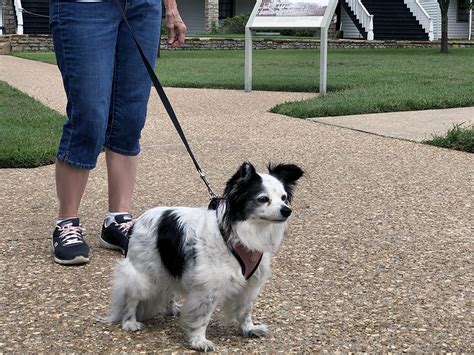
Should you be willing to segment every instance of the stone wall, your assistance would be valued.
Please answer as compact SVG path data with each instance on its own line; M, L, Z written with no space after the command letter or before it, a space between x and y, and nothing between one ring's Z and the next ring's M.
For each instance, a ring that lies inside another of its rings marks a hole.
M8 34L14 34L16 31L16 17L14 8L13 4L13 0L0 0L2 2L3 18L3 28L4 26L3 34L7 35Z
M54 51L53 43L52 42L52 37L49 35L9 35L11 47L12 52L30 51Z
M344 49L355 48L425 48L440 47L439 41L430 42L426 41L375 41L353 40L343 40L329 40L329 48L340 48ZM8 38L10 42L12 51L53 51L53 43L50 35L11 35L5 36L4 40ZM200 50L223 49L227 50L244 49L245 44L243 39L203 38L188 38L184 46L180 50ZM315 39L254 39L253 44L255 49L314 49L319 48L319 40ZM457 48L474 47L474 41L469 41L449 41L450 47ZM166 40L164 37L161 42L161 48L166 50Z

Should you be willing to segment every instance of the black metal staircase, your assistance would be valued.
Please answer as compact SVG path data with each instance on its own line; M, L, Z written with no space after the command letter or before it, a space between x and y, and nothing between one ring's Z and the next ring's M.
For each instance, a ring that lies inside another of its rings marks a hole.
M49 23L49 0L22 0L22 6L26 11L23 12L23 30L24 34L50 34Z
M361 0L363 4L370 14L374 16L373 28L375 40L419 40L428 41L428 35L405 4L403 0ZM344 0L341 0L343 6L364 38L367 38L367 34L358 21L349 7Z

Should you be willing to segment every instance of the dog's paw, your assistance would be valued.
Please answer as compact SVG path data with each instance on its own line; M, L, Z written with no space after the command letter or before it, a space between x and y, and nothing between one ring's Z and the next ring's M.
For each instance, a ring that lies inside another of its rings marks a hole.
M243 337L254 337L258 338L267 336L268 332L268 328L266 325L262 324L263 325L254 325L250 328L244 330L243 328L242 333Z
M144 328L144 324L140 322L136 321L126 321L122 323L122 329L128 332L133 332L141 330Z
M211 341L207 339L203 339L191 341L190 346L193 349L202 352L214 351L216 348L215 344Z

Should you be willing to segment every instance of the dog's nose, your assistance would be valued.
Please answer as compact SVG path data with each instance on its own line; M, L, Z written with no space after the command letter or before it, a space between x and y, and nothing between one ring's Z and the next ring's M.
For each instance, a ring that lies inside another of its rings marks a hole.
M292 212L292 211L289 207L285 206L283 206L280 210L281 215L285 217L286 218L290 216Z

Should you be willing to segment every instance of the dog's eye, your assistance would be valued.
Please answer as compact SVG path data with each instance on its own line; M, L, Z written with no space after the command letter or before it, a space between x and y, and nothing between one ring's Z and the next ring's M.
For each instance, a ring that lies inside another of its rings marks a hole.
M281 201L286 201L287 199L287 195L282 195L281 199L283 200Z
M269 198L266 196L260 196L257 200L258 202L263 203L267 203L269 202Z

